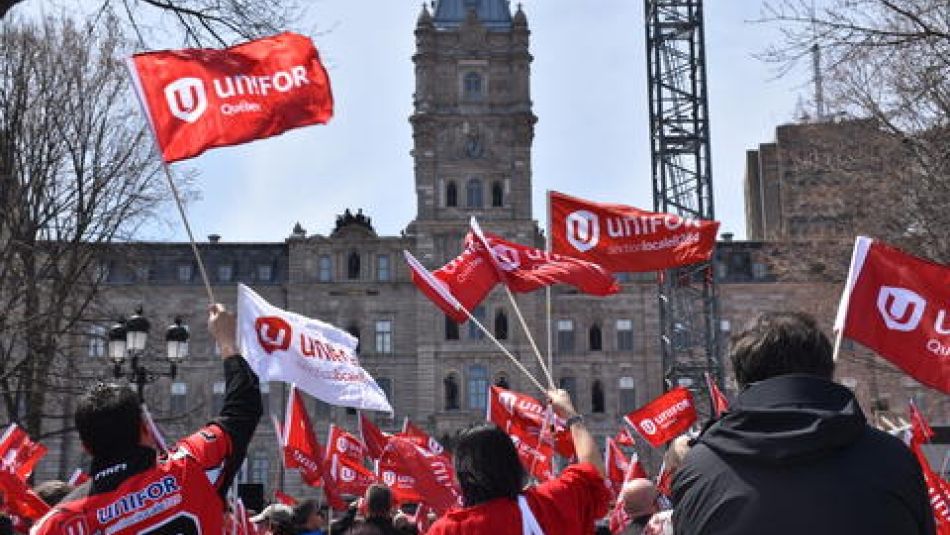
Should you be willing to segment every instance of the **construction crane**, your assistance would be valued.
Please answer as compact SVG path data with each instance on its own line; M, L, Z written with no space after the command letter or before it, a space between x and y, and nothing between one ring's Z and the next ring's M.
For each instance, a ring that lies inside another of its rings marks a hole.
M645 9L654 210L699 219L714 219L714 209L710 154L710 139L702 0L644 0ZM722 387L722 371L717 286L711 261L662 272L659 282L659 310L662 361L666 388L685 385L705 398L704 374L709 373Z

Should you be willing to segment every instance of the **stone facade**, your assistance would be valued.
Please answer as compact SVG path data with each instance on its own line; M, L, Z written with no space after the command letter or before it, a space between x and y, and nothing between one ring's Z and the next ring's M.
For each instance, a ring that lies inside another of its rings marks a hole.
M432 270L458 254L471 215L476 216L485 229L517 242L543 246L543 237L531 209L531 151L534 122L530 94L529 29L521 8L512 15L505 0L442 0L431 14L424 6L415 30L417 49L413 57L417 81L412 117L417 214L399 236L377 236L368 215L346 211L328 236L308 234L299 224L282 243L229 243L216 238L199 246L219 301L234 307L237 281L248 284L274 305L335 324L359 337L361 361L388 394L396 411L394 417L371 415L384 430L397 430L406 416L449 445L458 430L484 420L487 386L499 383L529 394L538 394L502 354L471 325L454 325L412 285L401 251L409 250ZM567 287L554 287L552 305L553 374L557 383L573 392L578 409L588 416L593 433L601 440L616 433L622 415L663 392L656 282L653 274L621 274L622 292L607 298L586 297ZM91 321L86 354L76 356L79 383L112 376L100 338L111 319L129 314L139 305L156 324L180 315L191 327L191 356L174 379L162 378L147 388L148 404L169 437L180 437L211 417L220 402L221 366L204 328L206 299L188 243L157 243L116 246L98 316ZM734 330L761 311L803 308L828 319L834 309L815 309L841 290L837 284L779 280L773 265L774 248L767 242L721 242L716 257L724 332ZM272 424L264 417L239 480L265 484L268 494L277 484L299 497L307 495L295 474L282 472ZM503 291L495 290L475 312L537 378L544 380L530 345ZM49 440L51 455L38 469L38 478L61 477L87 462L73 433ZM546 354L545 292L517 295L517 301L537 343ZM356 412L311 400L310 411L321 440L330 421L356 432ZM267 387L266 412L280 418L286 398L286 385L274 383ZM848 370L863 401L881 393L869 391L867 373ZM643 444L640 457L653 465L659 454ZM897 399L914 385L897 384L892 399ZM163 354L160 342L154 341L155 354ZM152 362L155 369L167 368L166 363ZM768 204L755 213L772 213Z

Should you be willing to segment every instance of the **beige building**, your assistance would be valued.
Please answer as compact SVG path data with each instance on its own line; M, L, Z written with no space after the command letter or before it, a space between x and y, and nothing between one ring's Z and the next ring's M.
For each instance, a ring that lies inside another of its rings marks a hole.
M359 337L361 360L391 399L396 416L372 415L384 430L396 430L407 416L449 446L458 430L484 420L487 386L497 383L530 394L538 394L502 354L471 325L451 322L412 285L401 251L410 250L431 270L457 255L471 215L477 216L485 229L521 243L543 245L543 236L531 207L531 151L535 118L531 105L529 28L520 6L513 14L506 0L440 0L431 12L424 6L416 24L416 87L412 117L417 215L398 236L378 236L367 213L344 211L329 236L309 234L299 224L285 240L271 243L230 243L215 237L199 245L219 301L234 306L237 282L248 284L275 305L332 323ZM653 398L663 390L658 334L657 289L653 274L621 275L622 292L609 298L588 297L563 286L553 291L553 374L560 386L571 391L598 439L615 434L622 415ZM181 315L191 327L191 356L174 379L162 378L147 388L147 402L169 436L178 437L210 418L221 404L223 389L221 367L204 329L205 296L188 243L158 243L117 246L98 318L90 322L88 343L78 350L77 380L87 383L112 374L101 337L111 320L140 306L156 325ZM840 290L838 284L779 280L772 269L773 246L763 241L739 242L721 242L715 266L721 292L722 330L733 330L761 310L806 309L828 318L832 311L814 306ZM251 447L241 481L263 483L268 493L281 483L291 494L306 495L296 474L281 472L273 425L265 418ZM497 290L474 312L537 377L543 378L529 344L505 295ZM48 441L51 452L38 471L39 479L64 475L87 462L72 432ZM516 297L539 346L546 348L544 291ZM311 401L311 416L322 439L330 421L356 432L356 412ZM266 411L280 418L286 398L285 385L271 383L265 394ZM865 377L856 369L850 377L862 398L869 400ZM640 456L654 463L659 455L643 444ZM752 233L759 241L773 236L764 230ZM898 383L895 393L917 387ZM756 208L770 217L774 206ZM161 341L153 340L156 354L162 354ZM156 370L166 368L163 362L151 363Z

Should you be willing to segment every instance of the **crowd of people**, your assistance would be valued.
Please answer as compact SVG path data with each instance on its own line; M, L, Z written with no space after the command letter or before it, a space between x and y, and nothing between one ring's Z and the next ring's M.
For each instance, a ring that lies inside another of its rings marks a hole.
M810 316L797 313L764 314L734 339L729 356L740 391L729 411L694 434L670 442L663 460L672 482L668 489L659 489L653 480L626 480L614 500L605 482L605 465L599 448L565 390L549 390L547 400L570 432L576 454L576 460L549 481L531 485L510 436L491 423L463 431L454 449L454 466L463 504L437 518L397 505L388 486L376 483L331 521L330 512L315 499L289 505L274 502L249 517L257 533L279 535L381 535L419 533L420 527L433 535L541 535L621 532L609 519L616 513L625 518L622 533L656 535L683 534L886 534L927 535L935 533L935 522L920 466L903 442L869 425L851 390L834 383L831 344ZM226 391L224 405L218 418L181 442L170 456L158 460L133 392L117 385L98 385L79 401L75 420L84 447L92 456L91 480L75 489L58 482L47 482L34 489L53 508L30 529L33 535L163 534L192 535L234 531L233 522L226 521L226 496L262 411L257 378L237 352L234 316L218 304L210 309L209 330L224 356ZM0 535L13 532L14 525L0 521Z

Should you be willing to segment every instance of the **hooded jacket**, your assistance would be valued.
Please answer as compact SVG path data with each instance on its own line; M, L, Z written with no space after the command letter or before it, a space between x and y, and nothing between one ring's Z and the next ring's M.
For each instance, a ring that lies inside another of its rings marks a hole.
M933 534L935 527L921 470L909 449L900 440L869 426L851 390L816 376L783 375L750 385L738 397L728 413L705 430L687 456L673 483L673 529L678 535L709 534L902 535Z

